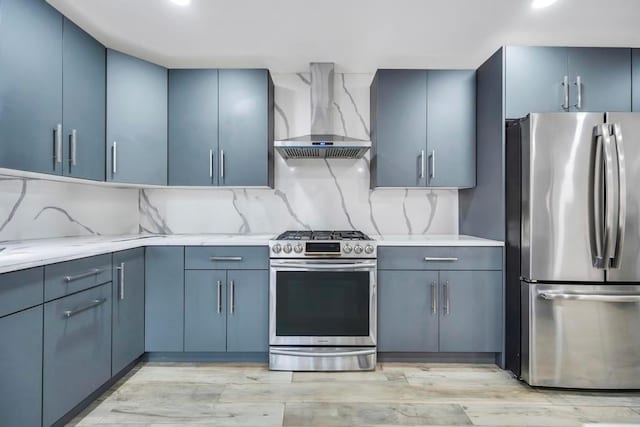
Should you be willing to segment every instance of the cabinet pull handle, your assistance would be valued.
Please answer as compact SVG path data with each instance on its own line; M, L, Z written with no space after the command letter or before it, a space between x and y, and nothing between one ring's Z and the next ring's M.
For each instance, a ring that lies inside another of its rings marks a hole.
M68 283L77 280L85 278L92 276L97 275L103 271L102 269L96 269L98 268L85 272L75 275L70 275L64 276L64 281Z
M422 179L425 177L425 152L423 149L420 153L420 165L419 178Z
M55 151L54 155L55 161L57 163L62 163L62 124L59 124L55 127L54 132L55 145L54 149Z
M430 158L430 169L429 176L430 180L436 179L435 178L435 150L432 150L429 156Z
M217 283L217 314L220 314L222 311L222 284L220 280L218 280Z
M63 316L67 319L80 313L90 309L101 305L107 301L107 298L96 299L92 300L87 304L75 309L71 310L67 310L63 311Z
M69 160L71 165L74 166L77 164L77 130L73 128L69 137L70 155L70 156Z
M231 280L230 283L230 314L234 314L235 312L235 285L233 280Z
M445 301L444 302L444 311L446 315L450 315L450 300L449 283L450 282L446 281L443 286L444 296Z
M238 262L243 260L243 257L239 256L212 256L214 257L210 257L210 261L217 261L230 262L228 261L234 262Z
M578 109L582 109L582 103L583 105L582 98L582 87L581 76L577 75L579 76L576 76L576 80L575 84L577 88L577 102L574 106Z
M116 175L117 171L117 144L115 140L112 145L112 175Z
M569 78L566 74L563 79L563 84L562 82L563 90L563 102L561 106L564 110L568 110L569 108Z
M213 178L213 165L214 157L213 159L214 154L212 149L210 150L209 151L209 174L210 178Z
M424 260L426 262L455 262L459 260L459 258L455 257L425 257Z
M116 269L118 270L119 274L119 299L124 301L125 297L125 264L123 261Z
M431 307L432 309L432 313L435 314L437 313L437 287L435 282L431 282L431 291L432 303Z
M220 150L220 177L223 178L224 178L225 172L224 151L225 150Z

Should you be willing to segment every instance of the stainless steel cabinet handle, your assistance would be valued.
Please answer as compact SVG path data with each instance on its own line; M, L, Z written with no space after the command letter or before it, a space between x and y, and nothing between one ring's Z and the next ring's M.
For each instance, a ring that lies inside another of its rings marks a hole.
M603 129L599 126L594 128L592 154L593 162L590 174L589 191L590 217L590 242L592 257L592 265L596 268L604 268L603 228L603 216L602 209L604 198L603 187L602 183L603 179L603 148L601 130Z
M85 278L92 276L97 275L103 271L102 269L92 269L92 270L75 275L68 275L63 277L64 281L68 283L77 280Z
M434 281L431 284L431 290L432 306L431 304L432 312L433 314L437 314L437 285Z
M455 257L425 257L424 260L426 262L455 262L459 260L459 258Z
M435 171L435 150L432 150L429 156L430 158L430 168L429 177L431 180L435 179L436 174Z
M234 314L235 310L235 285L233 280L231 280L230 283L230 314Z
M112 173L114 176L117 172L117 144L115 140L112 145Z
M582 103L583 105L582 98L582 87L581 76L577 75L575 84L577 88L577 102L574 106L578 109L582 109Z
M631 303L636 302L640 302L640 294L588 294L566 293L544 292L538 294L539 298L546 300L565 300L584 301L607 302Z
M213 153L213 149L209 150L209 174L210 178L213 178L213 158L214 154Z
M563 93L564 97L563 104L561 105L564 110L568 110L569 108L569 77L565 74L563 81L562 86L563 84Z
M124 301L125 297L125 263L121 262L119 266L115 268L118 270L119 274L119 299Z
M92 300L85 305L79 307L72 310L67 310L63 311L63 316L67 319L80 313L90 309L98 306L106 302L108 298L102 298L98 299Z
M54 156L55 158L55 162L58 163L62 163L62 156L63 158L62 149L62 124L58 124L54 130L55 146L54 150L55 150Z
M239 256L212 256L214 257L210 257L210 261L225 261L225 262L229 261L234 262L238 262L243 260L243 257Z
M315 353L302 351L292 350L285 350L271 349L269 353L273 354L289 356L319 357L331 357L354 356L360 356L371 355L376 353L376 349L368 350L360 350L340 352L321 352Z
M222 310L222 283L219 279L217 282L217 313L220 314Z
M224 156L224 150L220 150L220 177L223 178L224 178L225 173Z
M446 281L443 286L444 300L444 311L445 315L449 315L450 313L450 302L449 287L449 283L450 282Z
M619 211L616 243L614 250L614 256L611 263L611 268L620 268L624 247L624 239L626 232L626 212L627 208L626 187L626 167L622 132L620 123L614 123L612 126L612 132L614 139L614 144L617 153L618 187Z
M77 130L73 128L69 137L70 153L70 158L69 160L71 165L74 166L77 164Z
M422 179L425 177L425 152L423 149L420 153L420 165L419 178Z

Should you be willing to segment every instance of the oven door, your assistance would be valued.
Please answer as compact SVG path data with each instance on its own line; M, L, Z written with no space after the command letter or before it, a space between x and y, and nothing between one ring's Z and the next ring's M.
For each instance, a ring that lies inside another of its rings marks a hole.
M376 346L377 320L376 314L377 304L376 260L325 260L272 260L270 271L270 315L269 319L270 345L335 346Z

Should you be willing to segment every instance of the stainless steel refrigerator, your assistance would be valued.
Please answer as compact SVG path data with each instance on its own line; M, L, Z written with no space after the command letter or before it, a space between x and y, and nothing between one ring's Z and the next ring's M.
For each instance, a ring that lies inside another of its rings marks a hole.
M507 131L507 366L529 384L538 386L605 389L640 389L640 113L533 113L520 121L508 123Z

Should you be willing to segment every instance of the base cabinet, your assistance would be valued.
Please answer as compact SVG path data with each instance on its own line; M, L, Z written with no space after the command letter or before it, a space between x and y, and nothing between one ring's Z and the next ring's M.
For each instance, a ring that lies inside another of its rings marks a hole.
M190 352L222 352L226 351L227 304L225 304L227 293L226 270L186 270L185 275L185 329L184 350Z
M269 275L267 270L228 270L227 275L227 280L230 287L228 318L227 323L227 352L268 352L268 309Z
M41 305L0 319L0 384L0 425L7 427L41 426L42 382L42 360L43 308Z

